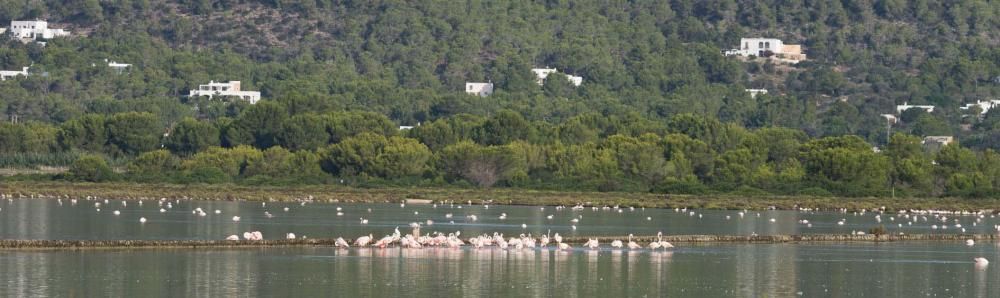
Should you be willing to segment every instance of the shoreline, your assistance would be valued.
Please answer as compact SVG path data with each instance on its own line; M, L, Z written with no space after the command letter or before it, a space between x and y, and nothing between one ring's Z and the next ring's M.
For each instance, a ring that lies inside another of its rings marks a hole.
M191 249L294 247L334 247L336 239L317 238L315 239L269 240L252 241L248 240L82 240L0 240L0 251L44 249L55 250L116 249L186 248ZM853 242L870 243L893 242L938 241L964 241L969 239L990 241L1000 239L1000 235L988 234L923 234L889 235L811 234L803 235L778 235L758 236L736 235L664 235L661 240L677 244L797 244L820 243L849 243ZM579 245L587 242L590 238L597 239L602 243L602 247L609 247L608 243L614 240L626 240L628 236L564 237L563 242L568 244ZM644 246L652 241L657 240L657 236L636 236L631 238Z
M151 200L163 198L171 199L237 201L294 201L309 200L323 202L354 203L399 203L408 200L418 200L424 202L444 202L503 205L548 206L572 206L580 204L587 206L615 206L645 208L686 208L716 210L762 210L766 209L787 210L798 210L802 208L830 211L844 209L851 211L864 209L873 210L885 207L886 211L906 210L993 211L1000 204L1000 200L990 199L946 198L893 198L871 197L852 198L838 197L780 196L692 195L610 192L582 192L537 190L502 188L486 189L410 187L360 188L336 185L274 186L252 186L225 184L213 185L196 184L190 185L130 183L84 183L62 182L9 181L0 183L0 193L17 198L74 198L83 199L89 196L112 199L140 199Z

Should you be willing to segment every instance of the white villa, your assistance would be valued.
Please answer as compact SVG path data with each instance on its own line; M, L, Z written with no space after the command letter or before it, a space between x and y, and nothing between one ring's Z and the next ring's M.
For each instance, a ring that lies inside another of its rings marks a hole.
M465 85L465 92L469 94L476 95L481 97L485 97L491 95L494 90L494 85L491 83L483 83L467 82Z
M932 113L935 108L935 106L931 105L908 105L908 103L904 103L903 105L897 105L896 108L897 109L897 113L900 114L909 109L914 108L922 109L929 113Z
M256 91L242 91L240 87L241 81L218 82L210 81L210 84L200 85L197 90L190 90L190 97L207 96L211 99L215 96L232 96L247 101L251 104L254 104L260 100L260 92Z
M9 30L14 38L23 39L51 39L56 37L69 36L70 32L63 29L52 29L48 28L48 22L35 20L37 21L11 21L11 24L8 30L4 30L4 32Z
M6 81L7 79L11 79L19 75L28 76L28 71L29 67L23 67L21 71L1 70L0 71L0 81Z
M736 49L732 49L724 51L724 55L729 56L740 56L747 57L751 56L762 57L767 57L769 56L773 59L794 64L806 59L806 55L802 51L801 45L791 44L784 44L780 39L770 38L741 38L740 44L740 48Z
M543 85L546 78L551 74L560 72L555 68L535 68L531 70L536 76L536 81L538 85ZM579 87L582 83L583 79L581 76L574 76L566 74L567 79L575 86Z
M966 104L964 107L960 107L961 110L965 110L967 111L974 107L979 107L980 111L979 116L983 116L991 109L995 107L1000 106L1000 100L991 100L987 101L978 101L975 103Z
M746 92L750 93L751 98L755 98L758 94L765 94L765 96L768 92L768 90L766 89L745 89Z

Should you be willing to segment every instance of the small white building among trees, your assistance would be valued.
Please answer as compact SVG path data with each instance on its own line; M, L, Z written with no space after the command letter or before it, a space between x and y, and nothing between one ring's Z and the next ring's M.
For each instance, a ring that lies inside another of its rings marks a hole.
M494 86L493 83L487 83L467 82L465 85L465 91L466 93L482 97L486 97L492 94L494 90Z
M12 37L14 38L27 40L44 39L51 39L56 37L69 36L70 32L63 29L56 29L48 28L48 22L44 21L37 20L33 21L11 21L10 27L6 31L10 31Z
M201 85L195 90L190 90L190 97L207 96L211 99L216 96L220 96L235 97L253 104L259 101L261 97L260 92L256 91L241 91L241 81L218 82L210 81L210 83Z

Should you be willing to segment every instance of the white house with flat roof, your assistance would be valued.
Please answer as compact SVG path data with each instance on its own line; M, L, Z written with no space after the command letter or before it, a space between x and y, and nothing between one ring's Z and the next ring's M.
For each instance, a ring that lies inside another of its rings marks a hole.
M209 84L199 85L198 89L194 90L190 90L190 97L204 96L208 96L210 99L216 96L227 96L236 97L242 100L247 101L251 104L254 104L260 100L260 92L256 91L241 91L241 81L217 82L211 81Z
M131 67L131 64L120 63L113 61L109 61L108 63L108 67L112 68L118 71L119 72L121 72L130 67Z
M968 111L975 107L979 107L980 111L979 112L979 116L983 116L990 110L995 107L1000 106L1000 100L991 100L987 101L978 101L975 103L971 103L967 104L963 107L960 107L960 110L964 110Z
M491 95L494 90L494 85L491 83L485 83L467 82L465 85L465 92L469 94L476 95L481 97L485 97Z
M768 90L766 89L745 89L745 93L746 92L750 93L751 98L755 98L756 96L760 94L765 94L765 96L768 92Z
M897 112L897 114L900 114L909 109L914 108L922 109L929 113L933 112L935 108L935 106L931 105L910 105L907 103L902 104L904 105L898 105L896 106Z
M550 75L554 73L560 73L556 68L535 68L531 70L536 76L536 81L539 86L543 85L546 78ZM566 78L570 81L570 83L577 87L581 85L583 80L582 76L576 76L565 74Z
M802 51L801 45L793 44L784 44L782 40L774 38L741 38L740 44L739 48L724 51L724 55L729 56L740 56L747 57L751 56L762 57L771 57L777 60L794 64L806 59L806 55Z
M70 32L63 29L54 29L48 28L48 22L39 20L31 21L13 21L12 19L9 30L14 38L23 39L51 39L56 37L69 36Z
M0 81L5 81L9 79L11 79L17 76L28 76L28 71L29 67L23 67L21 71L5 70L0 70Z

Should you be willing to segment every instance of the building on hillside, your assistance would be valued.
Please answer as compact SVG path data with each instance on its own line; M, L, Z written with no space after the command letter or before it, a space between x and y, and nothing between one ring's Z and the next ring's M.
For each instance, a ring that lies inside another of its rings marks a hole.
M535 68L531 70L536 76L536 81L539 86L543 85L545 80L549 75L553 73L557 73L559 71L555 68Z
M768 90L766 89L745 89L746 92L750 93L751 98L755 98L756 96L760 94L765 94L765 96L768 92Z
M936 107L932 105L910 105L907 103L902 104L904 105L898 105L896 106L897 114L902 114L903 112L912 108L916 108L925 110L928 113L932 113Z
M954 136L926 136L921 143L926 150L934 151L938 151L942 148L954 142Z
M132 66L130 65L132 64L118 63L114 61L109 61L108 64L109 67L114 69L118 71L119 73ZM104 60L107 61L107 59Z
M960 110L970 111L972 108L977 107L979 108L979 116L981 117L985 115L988 111L995 107L1000 106L1000 100L990 100L988 101L978 101L975 103L971 103L967 104L963 107L960 107Z
M410 130L414 128L414 126L398 126L398 130Z
M34 21L12 21L8 31L11 32L12 37L20 39L34 40L35 39L51 39L56 37L69 36L70 32L63 29L54 29L48 28L48 22L44 21L36 20Z
M769 58L794 64L807 59L806 56L802 51L801 45L793 44L784 44L780 39L770 38L741 38L740 47L736 49L732 49L724 51L724 55L729 56L740 56L747 57L751 56Z
M572 84L576 87L579 87L581 84L582 86L583 77L570 75L567 74L567 77L571 83Z
M898 122L898 118L895 115L891 114L881 114L880 116L883 118L885 118L889 124L895 124Z
M190 97L207 96L211 99L216 96L220 96L235 97L253 104L259 101L261 96L259 91L241 91L241 81L218 82L210 81L210 84L199 85L198 89L194 90L190 90Z
M11 79L17 76L27 76L29 75L28 71L29 67L23 67L21 71L0 70L0 81L5 81L9 79Z
M551 74L560 72L555 68L535 68L531 70L536 76L536 81L539 86L543 85L546 78ZM571 84L578 87L582 84L583 78L580 76L575 76L567 74L564 74Z
M492 83L483 83L467 82L465 86L465 92L469 94L476 95L481 97L485 97L490 95L494 92L494 87Z

